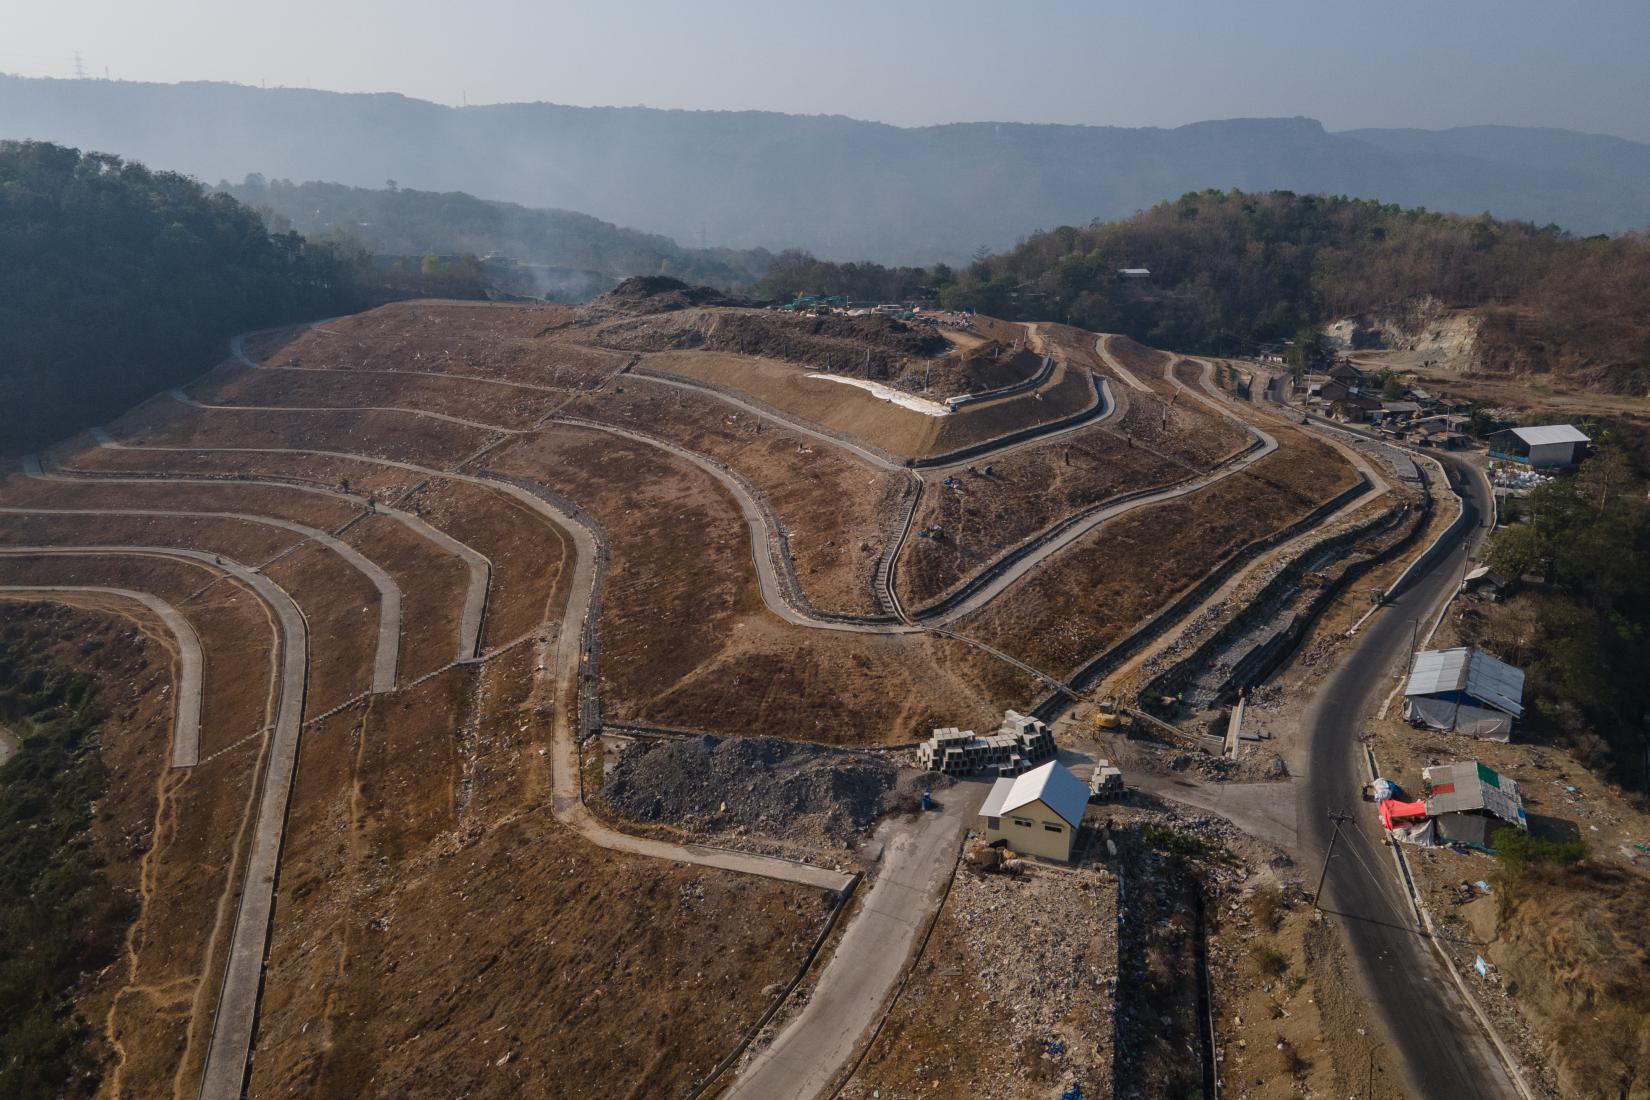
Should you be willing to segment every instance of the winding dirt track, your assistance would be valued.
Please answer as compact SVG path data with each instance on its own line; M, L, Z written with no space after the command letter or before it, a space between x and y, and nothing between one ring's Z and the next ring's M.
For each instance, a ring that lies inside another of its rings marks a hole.
M16 586L0 586L0 593L25 595L79 593L118 597L140 603L159 618L172 634L177 647L178 665L170 762L171 768L188 768L198 764L203 688L203 654L198 635L188 621L172 605L149 593L122 588L90 585L50 585Z

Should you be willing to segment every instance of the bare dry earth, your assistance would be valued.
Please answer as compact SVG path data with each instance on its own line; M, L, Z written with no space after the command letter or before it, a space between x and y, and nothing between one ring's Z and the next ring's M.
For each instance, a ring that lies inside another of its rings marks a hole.
M548 716L572 703L533 692L569 590L573 545L567 534L508 493L458 477L485 470L541 486L597 520L609 549L599 615L601 699L608 715L633 721L852 744L911 741L936 725L986 726L1039 690L1027 673L952 638L814 630L785 623L763 606L739 503L720 482L681 456L630 438L542 418L572 398L575 414L661 436L725 464L758 486L789 531L804 592L823 608L868 612L870 571L896 520L899 478L844 451L721 401L619 374L630 353L588 347L566 309L412 302L248 342L273 370L228 364L188 392L204 409L161 395L109 427L120 449L80 436L46 459L86 482L40 481L11 470L0 485L0 507L254 512L337 532L389 573L404 593L403 663L398 691L367 698L376 594L337 557L285 531L222 518L7 516L5 544L188 546L259 565L296 600L312 627L309 698L275 911L251 1089L252 1095L580 1095L594 1084L621 1095L678 1094L718 1059L767 1004L762 989L791 975L826 912L817 891L602 852L555 824L548 806ZM160 780L169 814L157 829L132 969L144 991L117 999L109 1033L129 1050L117 1091L137 1096L192 1091L201 1064L269 713L277 638L269 612L251 592L195 562L98 555L70 558L0 557L0 583L103 583L154 591L179 607L199 632L208 662L201 766ZM1333 494L1347 472L1307 437L1289 437L1278 455L1181 503L1147 508L1096 529L966 624L971 632L1040 666L1062 671L1094 654L1220 561ZM1136 395L1113 435L1073 438L1074 466L1053 446L1007 457L990 485L969 486L978 525L999 516L1004 547L1097 500L1215 464L1243 444L1242 433L1175 396L1165 379L1161 396ZM941 426L845 386L800 380L798 367L750 357L684 350L644 355L646 366L738 387L757 400L898 453L924 453L1068 415L1093 396L1094 357L1071 330L1048 330L1039 337L1066 357L1040 398L988 406ZM465 575L457 562L385 517L248 478L371 494L469 545L491 563L483 664L447 667ZM998 551L973 539L969 551L913 574L937 593ZM201 477L215 484L98 485L101 478ZM152 790L163 752L147 767L118 765Z

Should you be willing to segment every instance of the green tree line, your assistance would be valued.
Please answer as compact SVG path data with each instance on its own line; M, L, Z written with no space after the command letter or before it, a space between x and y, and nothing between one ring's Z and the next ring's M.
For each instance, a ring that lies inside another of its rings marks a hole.
M81 975L106 966L118 957L125 928L136 915L133 900L112 889L90 836L92 806L105 790L106 774L98 754L98 728L102 718L90 678L41 658L35 640L15 620L0 631L0 721L21 736L20 750L0 770L0 1096L23 1098L91 1095L98 1080L85 1045L90 1030L72 1000Z
M773 292L849 293L856 297L900 297L898 291L925 285L937 289L941 303L1012 319L1047 319L1126 334L1149 345L1210 354L1241 354L1263 343L1312 339L1317 327L1333 319L1393 309L1423 298L1484 311L1478 349L1482 367L1518 371L1564 370L1603 390L1643 393L1650 389L1650 238L1643 234L1577 238L1554 226L1442 214L1372 201L1298 194L1203 191L1156 205L1126 220L1038 232L1005 254L979 254L966 268L890 269L873 264L829 264L795 252L776 257L763 288ZM1123 279L1117 272L1130 266L1150 269L1150 279Z
M1526 724L1535 736L1574 746L1589 764L1640 790L1650 790L1650 613L1650 505L1646 501L1646 485L1622 450L1607 445L1572 477L1554 478L1509 505L1516 521L1497 531L1489 544L1487 563L1505 579L1524 578L1524 589L1494 609L1485 625L1486 638L1500 655L1526 670Z
M0 146L0 410L0 453L18 454L102 421L155 392L199 374L223 355L227 338L239 331L344 312L375 297L364 257L287 232L271 234L257 214L227 196L210 194L195 180L108 156L41 142L2 142Z

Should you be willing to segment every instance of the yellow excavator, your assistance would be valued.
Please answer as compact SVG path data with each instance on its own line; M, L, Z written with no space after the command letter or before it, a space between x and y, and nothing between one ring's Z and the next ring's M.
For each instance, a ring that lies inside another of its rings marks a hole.
M1133 716L1124 709L1116 697L1108 696L1098 702L1091 721L1095 730L1112 730L1133 727Z

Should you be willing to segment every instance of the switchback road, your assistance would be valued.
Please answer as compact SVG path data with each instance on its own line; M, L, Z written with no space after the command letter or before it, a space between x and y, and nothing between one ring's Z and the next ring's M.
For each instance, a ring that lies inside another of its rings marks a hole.
M303 721L309 653L307 625L301 611L283 589L246 566L217 555L169 547L145 546L9 546L0 548L0 554L26 556L145 556L191 560L226 573L252 588L279 619L281 636L281 681L275 724L259 793L250 849L242 876L241 891L199 1093L203 1100L237 1100L241 1095L251 1047L273 908L275 884Z

